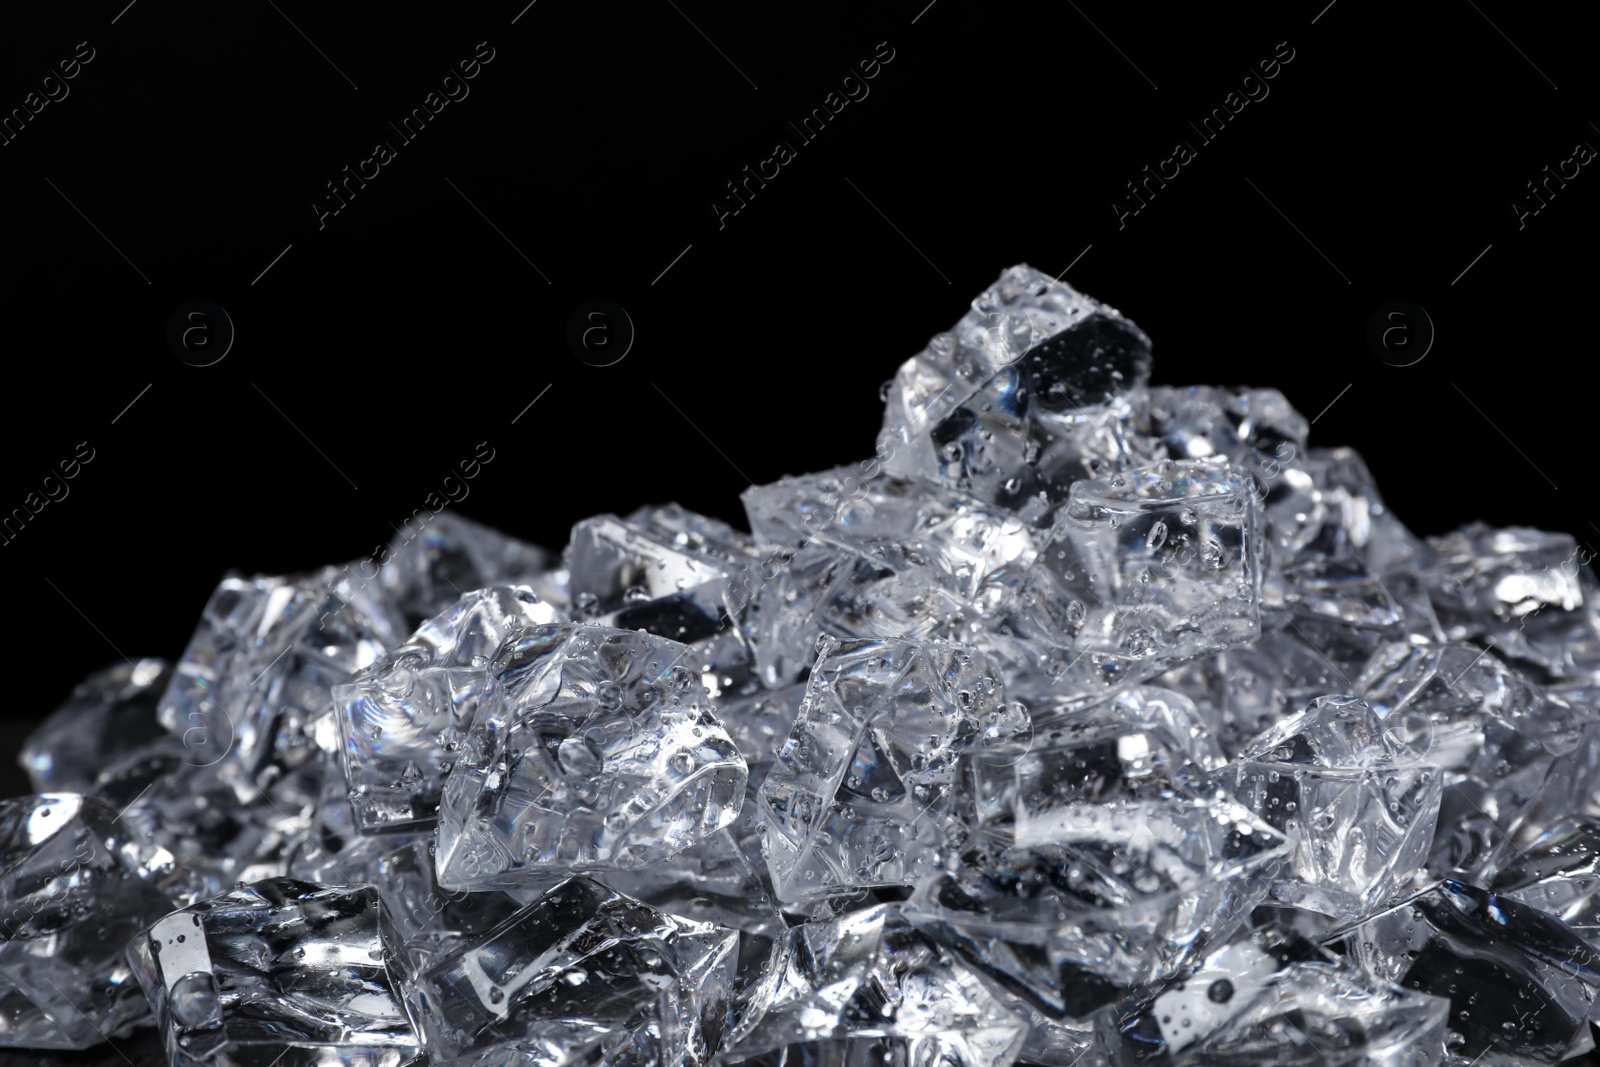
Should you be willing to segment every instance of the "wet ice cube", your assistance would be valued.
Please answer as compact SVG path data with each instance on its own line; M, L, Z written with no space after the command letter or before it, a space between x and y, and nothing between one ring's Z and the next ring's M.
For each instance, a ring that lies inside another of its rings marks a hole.
M841 468L746 489L742 499L758 540L779 553L757 568L762 581L752 603L752 633L758 674L771 689L799 679L815 658L816 639L823 634L843 639L894 638L945 640L998 648L998 629L1023 573L1036 556L1037 531L1006 510L945 487Z
M980 296L952 331L935 336L923 352L903 365L889 388L878 454L891 474L937 481L1038 520L1063 499L1072 481L1134 464L1139 442L1126 426L1132 413L1125 398L1145 385L1150 373L1149 339L1120 313L1025 265L1017 265Z
M1477 522L1445 536L1430 539L1420 561L1422 577L1447 635L1452 640L1485 640L1508 659L1527 663L1556 677L1591 677L1600 666L1600 627L1595 616L1600 589L1588 564L1593 552L1579 546L1571 535L1517 527L1494 529Z
M135 747L153 741L164 733L156 715L156 704L171 680L172 666L163 660L144 659L131 663L120 663L96 672L75 687L69 699L49 716L25 741L18 759L36 789L42 792L59 791L92 792L94 783L106 764Z
M997 675L980 653L955 645L892 640L830 643L819 658L791 734L761 786L761 817L765 825L767 857L778 896L788 904L809 901L843 890L912 884L958 845L976 814L965 786L962 760L979 739L983 717L1000 711L1004 703Z
M363 832L394 832L433 825L443 785L483 701L498 701L500 691L487 666L505 639L520 630L559 621L562 616L526 586L497 586L469 593L420 627L409 640L332 689L335 713L342 740L341 759L357 824Z
M1008 1067L1022 1049L1029 1028L1021 1015L1007 1010L991 992L944 949L907 925L894 904L878 904L831 919L806 923L789 931L782 971L756 1025L724 1054L726 1064L787 1054L788 1062L941 1064L950 1067Z
M400 1067L420 1053L420 1043L401 1000L408 973L398 940L374 886L331 886L280 878L244 885L161 918L127 945L127 954L155 1014L173 1067L232 1067L277 1062L300 1065L341 1062Z
M489 667L504 695L493 713L478 715L444 788L437 862L440 884L450 889L515 888L547 878L551 871L642 867L671 856L733 821L742 806L749 769L721 723L696 671L686 664L692 648L654 635L589 624L555 624L524 630L506 643Z
M1041 669L1086 705L1192 658L1254 641L1261 633L1262 545L1251 482L1248 476L1217 459L1209 461L1167 461L1130 473L1076 483L1024 579L1015 607L1016 631L1042 650Z
M121 954L122 946L148 922L172 908L170 902L143 880L130 854L140 847L128 829L117 824L117 811L96 797L70 793L52 793L0 801L0 963L0 1047L87 1049L146 1015L144 999Z
M1444 1062L1447 1000L1371 979L1354 967L1291 935L1267 926L1214 951L1192 975L1104 1011L1095 1023L1101 1047L1114 1067L1159 1063L1167 1067L1209 1067L1216 1064L1350 1065L1387 1064L1396 1067L1434 1067Z
M277 719L284 714L313 717L331 704L331 688L402 640L405 624L378 584L330 567L310 576L226 578L216 588L159 704L158 715L167 730L183 738L196 764L215 764L241 782L272 745Z
M1138 986L1172 978L1230 936L1265 897L1288 857L1284 837L1220 791L1208 794L1076 804L1053 824L1053 838L1021 847L1001 832L985 837L946 870L930 873L916 888L904 909L909 921L1052 1018L1082 1018Z
M404 615L406 623L412 628L452 606L464 594L487 586L528 585L545 601L560 608L566 607L564 574L551 571L555 561L548 551L446 510L415 526L409 519L379 556L354 564L354 576L363 581L376 580Z
M1600 985L1600 955L1556 917L1519 902L1461 882L1447 881L1366 921L1342 937L1343 946L1374 978L1449 999L1450 1049L1455 1055L1493 1067L1558 1063L1586 1024Z
M1291 865L1273 891L1278 902L1349 919L1362 917L1407 886L1426 861L1439 811L1443 774L1364 703L1352 697L1322 697L1258 737L1223 772L1221 778L1246 807L1291 838Z
M498 925L433 960L416 978L412 1004L427 1036L430 1055L459 1066L520 1063L536 1067L583 1063L616 1063L705 1065L720 1042L737 936L734 931L669 915L583 876L564 881Z

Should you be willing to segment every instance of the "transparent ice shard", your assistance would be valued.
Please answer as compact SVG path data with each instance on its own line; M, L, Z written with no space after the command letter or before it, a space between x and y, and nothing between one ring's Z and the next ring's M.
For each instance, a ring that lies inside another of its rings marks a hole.
M522 906L521 900L501 891L466 892L445 890L438 885L434 869L432 838L419 835L408 840L391 835L357 837L354 847L333 855L300 853L289 865L296 879L333 884L374 884L413 973L441 954L502 922Z
M1486 641L1507 659L1556 678L1594 679L1600 666L1600 589L1588 564L1593 553L1579 547L1571 535L1516 527L1494 529L1477 522L1445 536L1430 539L1420 564L1422 577L1449 639Z
M171 680L172 665L159 659L144 659L131 663L120 663L95 672L75 687L69 699L34 730L23 745L18 760L38 792L92 792L94 783L106 764L133 748L159 738L164 732L156 717L156 703Z
M280 716L315 717L331 703L331 687L353 671L367 665L404 637L404 623L379 586L330 567L308 577L226 577L214 592L159 704L158 715L167 730L183 738L195 765L217 765L244 778L272 744Z
M1438 875L1479 870L1507 840L1516 837L1547 784L1560 744L1560 731L1552 731L1539 695L1527 681L1488 651L1466 644L1422 645L1400 642L1379 647L1357 680L1356 688L1394 736L1403 737L1425 759L1445 771L1445 787L1429 870Z
M1058 811L1052 839L1021 846L1003 831L985 833L951 869L930 873L915 889L904 910L915 926L1050 1017L1081 1019L1138 986L1173 978L1228 938L1265 897L1288 859L1285 838L1220 791L1121 800L1103 805L1087 800Z
M1384 503L1366 463L1358 453L1351 448L1308 449L1278 448L1273 458L1258 461L1253 469L1265 489L1264 511L1268 541L1276 558L1286 565L1313 559L1336 559L1357 562L1369 572L1389 580L1408 571L1423 547Z
M0 801L0 1008L0 1047L85 1049L123 1030L148 1011L134 977L121 957L121 947L147 923L170 909L171 903L144 881L130 855L142 846L128 829L117 824L117 811L99 798L72 793L52 793Z
M735 820L743 803L748 768L720 722L696 672L683 663L693 649L653 635L588 624L551 624L524 630L505 643L489 667L505 697L492 710L481 707L443 791L437 864L440 884L452 890L513 889L548 876L550 871L641 867L673 855Z
M575 614L582 620L599 622L625 629L642 629L687 644L703 641L729 628L739 609L732 579L737 567L726 559L705 553L709 535L702 541L685 534L681 542L625 521L609 514L578 522L565 553ZM731 555L739 542L716 542ZM668 513L690 527L687 513Z
M1262 474L1304 452L1309 428L1307 421L1277 389L1222 388L1198 385L1189 387L1153 386L1148 391L1148 420L1151 432L1161 441L1173 459L1200 459L1217 455L1227 456L1245 468L1264 467Z
M755 775L757 767L766 768L776 759L793 726L806 690L804 682L773 689L751 686L747 691L727 694L718 699L719 716Z
M1100 705L1056 715L1037 712L1021 742L982 749L970 760L982 820L1008 823L1018 845L1054 842L1061 833L1072 833L1085 817L1085 807L1109 805L1122 801L1208 794L1213 791L1209 772L1223 765L1222 755L1198 721L1194 707L1178 695L1150 687L1135 687Z
M1439 810L1443 776L1400 733L1393 730L1364 703L1352 697L1331 696L1318 699L1256 738L1220 776L1229 788L1256 815L1290 837L1291 863L1272 893L1278 902L1347 919L1360 918L1403 891L1427 860Z
M1165 461L1135 472L1075 483L1023 584L1021 615L1032 637L1053 649L1046 672L1089 705L1122 686L1155 675L1189 659L1255 640L1260 635L1261 537L1250 477L1218 461Z
M1600 956L1559 919L1522 903L1461 882L1449 880L1358 925L1339 940L1348 953L1376 979L1450 1000L1448 1049L1456 1056L1491 1067L1558 1063L1586 1025L1600 981Z
M905 363L889 386L877 453L890 474L934 480L1037 520L1062 501L1071 482L1158 457L1136 452L1141 442L1127 427L1132 412L1127 399L1147 382L1150 371L1149 338L1116 311L1023 264L1010 269L982 295L952 331L935 336L922 353Z
M1445 1024L1449 1000L1373 980L1354 967L1288 932L1269 927L1254 932L1212 952L1197 970L1180 981L1109 1008L1096 1020L1100 1047L1113 1067L1159 1064L1163 1067L1219 1067L1225 1065L1269 1064L1299 1067L1437 1067L1445 1061Z
M781 953L787 929L760 848L757 817L758 799L749 794L738 820L665 861L637 870L605 872L607 885L668 914L699 923L707 923L737 931L736 965L727 996L726 1043L755 1024L782 964Z
M1015 515L948 488L883 476L864 477L853 468L838 469L747 489L742 498L757 540L782 552L757 572L764 580L754 596L752 630L758 674L769 689L798 680L814 661L817 637L826 635L841 639L897 638L954 641L999 649L1004 643L992 634L1001 624L1023 573L1037 555L1036 532Z
M392 1067L413 1062L422 1049L401 999L408 976L403 953L374 886L326 886L279 877L244 886L162 917L127 945L128 956L154 1012L173 1067L244 1067L274 1062L299 1067L330 1062Z
M1028 1030L1024 1017L1006 1010L975 976L965 970L943 949L906 924L894 904L878 904L831 919L804 924L789 931L783 970L759 1023L721 1058L725 1064L786 1052L788 1062L838 1064L894 1063L946 1065L950 1067L1009 1067L1022 1049Z
M444 779L455 762L483 701L498 702L499 687L488 666L504 641L519 631L561 621L562 615L525 586L497 586L468 593L420 627L410 639L333 688L336 719L342 737L341 758L357 826L364 832L390 832L429 827L435 822Z
M1498 868L1488 886L1492 893L1529 905L1558 918L1589 943L1600 948L1600 900L1595 897L1600 888L1600 819L1578 816L1563 819Z
M489 1067L512 1063L534 1067L585 1064L673 1065L704 1066L719 1043L733 967L736 937L734 931L669 915L582 876L561 883L499 925L434 960L415 980L413 1006L427 1035L429 1054L458 1067Z
M467 593L490 586L527 585L546 602L564 609L566 605L564 573L552 570L556 562L544 548L514 538L446 509L415 528L409 520L379 557L358 562L352 577L362 583L374 581L402 612L410 629L444 611Z
M828 642L814 669L792 733L761 786L761 818L765 826L765 849L776 892L783 902L797 905L845 890L913 884L959 846L976 817L960 764L978 740L984 717L1002 712L1005 703L996 672L981 654L954 644L889 641Z

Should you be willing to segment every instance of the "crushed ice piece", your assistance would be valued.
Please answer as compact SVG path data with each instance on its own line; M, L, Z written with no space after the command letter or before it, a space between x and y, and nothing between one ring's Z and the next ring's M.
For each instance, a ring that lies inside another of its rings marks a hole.
M434 825L443 784L476 717L481 702L499 700L498 685L488 667L504 640L523 630L562 621L562 615L526 586L497 586L468 593L420 627L406 643L390 651L333 689L336 719L342 738L341 757L357 827L364 832L413 830Z
M1261 634L1260 603L1263 551L1252 483L1247 475L1218 461L1166 461L1132 472L1076 482L1023 584L1020 614L1035 642L1053 651L1044 670L1084 704L1095 703L1119 687L1146 679L1190 659L1256 640Z
M1004 641L998 632L1023 574L1036 557L1037 532L1011 513L947 488L844 468L748 488L741 496L758 543L779 549L755 594L749 625L759 677L771 689L800 679L814 661L817 638L947 640L1003 651Z
M1436 1067L1444 1062L1447 999L1372 980L1357 969L1288 931L1266 926L1213 951L1199 968L1182 980L1104 1010L1096 1021L1100 1047L1113 1067L1159 1063L1167 1067L1211 1067L1216 1064L1377 1065Z
M846 890L911 885L959 847L976 814L960 764L979 738L983 720L1005 705L997 674L980 652L954 645L897 640L829 642L819 656L791 734L760 788L767 860L779 899L794 905Z
M122 959L121 947L147 923L170 909L172 904L143 879L127 851L138 846L127 829L117 824L117 811L99 798L73 793L52 793L0 800L0 966L0 1047L86 1049L125 1029L148 1012L134 976Z
M574 613L581 620L601 622L623 629L642 629L688 645L703 641L727 629L739 610L734 580L746 561L731 562L742 552L753 560L754 548L731 528L715 543L707 533L692 539L686 532L681 541L657 524L645 529L611 515L601 515L576 524L565 554ZM696 526L688 514L671 514L686 527Z
M1200 459L1215 455L1227 456L1237 462L1264 466L1263 475L1275 469L1267 464L1288 462L1305 450L1310 425L1277 389L1222 388L1198 385L1189 387L1151 386L1148 396L1148 420L1151 433L1162 441L1173 459Z
M604 875L608 886L670 915L737 931L736 965L729 990L725 1028L728 1043L754 1023L777 975L786 928L760 847L756 813L759 803L751 786L738 820L666 861L643 869L607 871Z
M1600 901L1595 894L1600 891L1600 821L1590 817L1574 817L1561 820L1497 870L1488 887L1494 894L1524 903L1556 917L1591 944L1600 949Z
M1553 678L1594 679L1600 670L1600 588L1587 562L1592 554L1579 548L1572 535L1515 527L1495 529L1476 522L1450 534L1429 539L1420 564L1422 577L1449 640L1484 640L1507 659Z
M1050 844L1082 827L1086 811L1099 812L1124 801L1200 796L1214 792L1209 771L1223 762L1206 734L1192 731L1196 725L1157 689L1138 686L1101 705L1033 722L1021 745L1004 745L981 751L970 761L981 821L1007 824L1017 845Z
M1421 757L1445 771L1441 812L1428 869L1441 876L1481 870L1516 836L1547 785L1558 751L1570 744L1553 725L1551 713L1559 711L1523 677L1486 650L1462 643L1439 645L1396 642L1377 649L1356 682L1357 694L1381 717L1392 736L1405 738Z
M504 696L494 709L480 708L446 783L441 806L437 867L440 884L451 890L514 889L548 876L550 871L641 867L673 855L735 820L742 806L749 770L721 724L696 672L682 662L693 653L688 646L652 635L589 624L561 623L523 629L504 644L489 668Z
M1448 880L1371 918L1334 939L1376 979L1450 1000L1448 1046L1454 1055L1492 1067L1557 1063L1586 1026L1600 983L1600 955L1557 918L1528 905L1458 881Z
M828 920L810 922L789 930L782 971L756 1025L724 1054L724 1064L784 1053L795 1063L868 1063L881 1059L891 1063L938 1064L948 1067L1009 1067L1023 1047L1029 1029L1023 1017L1007 1010L974 975L958 964L948 952L906 924L894 904L877 904Z
M68 700L35 729L22 746L18 760L38 792L92 792L96 780L106 764L133 748L158 739L164 732L156 716L156 704L172 678L172 665L159 659L144 659L130 663L120 663L95 672L74 688Z
M330 567L308 577L226 577L215 590L157 708L162 726L182 739L194 765L217 765L243 779L271 746L280 716L315 717L331 703L331 689L351 672L367 665L404 637L405 624L380 587Z
M1314 700L1306 709L1278 723L1248 746L1221 776L1229 789L1260 818L1290 837L1293 858L1272 895L1281 903L1349 919L1360 918L1405 889L1427 860L1440 805L1442 773L1359 699L1331 695Z
M1147 798L1131 796L1100 805L1087 799L1062 810L1051 835L1024 847L998 832L981 839L950 869L930 873L915 889L904 910L911 923L1052 1018L1081 1019L1135 987L1173 978L1229 937L1266 896L1287 862L1286 839L1220 790L1204 794L1178 793Z
M294 1063L346 1062L399 1067L420 1053L420 1043L401 1000L409 976L398 937L392 928L374 886L328 886L277 877L244 886L162 917L127 945L127 955L157 1019L173 1067L243 1067L295 1054Z
M904 364L889 387L877 452L890 474L940 482L1038 521L1063 500L1072 481L1146 463L1159 456L1129 424L1136 417L1126 397L1140 392L1150 375L1149 338L1122 315L1025 265L1017 265L980 296L952 331L934 336L924 351Z
M703 1067L720 1043L737 937L732 930L677 918L580 875L559 884L497 926L439 956L414 979L413 1007L427 1036L428 1051L442 1062L461 1065L521 1064L544 1067L575 1063L630 1063Z
M546 602L564 610L566 603L564 572L552 569L554 559L548 551L446 510L430 518L418 529L398 530L386 549L369 559L354 564L356 581L363 583L375 580L404 616L408 630L439 614L469 592L491 586L528 585Z

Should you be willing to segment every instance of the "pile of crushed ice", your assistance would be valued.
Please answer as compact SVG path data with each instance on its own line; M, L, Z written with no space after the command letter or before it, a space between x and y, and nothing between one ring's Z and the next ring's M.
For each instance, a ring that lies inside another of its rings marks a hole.
M0 1045L27 1050L104 1049L100 1059L29 1050L16 1063L162 1063L199 1067L805 1064L926 1067L1099 1064L1547 1064L1588 1052L1600 966L1600 590L1569 535L1477 526L1421 541L1384 505L1359 455L1307 445L1307 422L1273 389L1150 387L1149 339L1115 311L1019 265L896 374L873 459L748 489L749 534L671 504L580 521L561 557L447 513L373 560L302 576L225 578L176 664L149 659L93 673L26 744L22 759L39 795L0 802Z

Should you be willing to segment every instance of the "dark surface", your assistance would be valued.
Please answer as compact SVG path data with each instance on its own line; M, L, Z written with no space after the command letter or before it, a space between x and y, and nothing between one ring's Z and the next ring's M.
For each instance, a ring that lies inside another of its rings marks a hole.
M1132 317L1155 340L1156 381L1277 385L1315 423L1313 444L1353 444L1366 455L1393 508L1419 533L1441 532L1471 519L1559 528L1600 544L1590 500L1592 244L1600 181L1587 165L1520 227L1513 198L1583 139L1600 148L1590 20L1486 0L1392 8L1369 0L1149 8L1099 3L988 6L968 0L859 5L650 0L620 4L525 3L396 5L114 0L17 9L0 41L0 108L21 107L32 83L87 40L95 56L0 154L10 375L0 513L19 506L85 440L94 459L0 551L12 664L0 789L24 790L10 754L83 674L122 655L179 655L210 589L227 568L278 573L366 555L486 442L492 453L459 510L554 548L579 517L668 500L737 521L744 486L866 456L879 423L878 385L1011 263L1025 261L1067 280ZM227 358L203 369L179 361L164 340L171 312L191 299L222 305L238 331ZM1422 363L1395 368L1367 347L1368 316L1392 299L1425 307L1439 337ZM637 333L621 363L592 367L567 347L568 316L591 299L621 305ZM388 129L484 40L495 56L410 144ZM397 153L320 231L310 203L385 136ZM791 130L861 59L894 55L810 144ZM1196 153L1122 228L1111 200L1182 137ZM796 151L741 212L718 221L710 201L784 138ZM1209 144L1190 129L1259 63L1294 54Z

